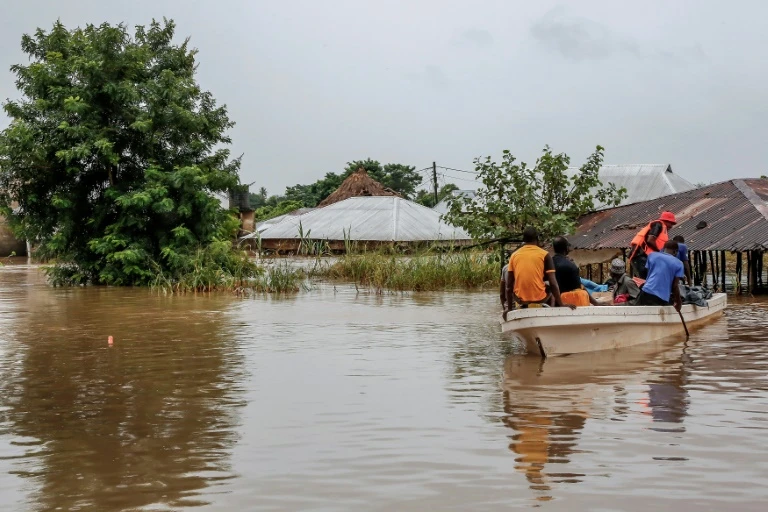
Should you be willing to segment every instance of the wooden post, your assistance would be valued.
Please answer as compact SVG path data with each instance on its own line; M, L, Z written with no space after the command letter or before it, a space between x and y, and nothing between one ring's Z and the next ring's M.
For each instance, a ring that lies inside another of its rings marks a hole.
M713 290L719 291L718 274L716 266L716 260L713 256L713 251L708 251L709 258L711 271L713 279Z
M691 267L692 276L693 280L693 284L698 286L700 283L698 277L697 259L698 251L689 251L689 263Z
M602 284L605 282L604 275L604 263L601 262L600 265L600 283L598 284Z
M723 292L727 292L726 283L726 251L722 250L724 251L720 251L721 255L721 279Z
M747 251L747 294L751 294L753 290L752 287L752 281L753 275L752 277L753 272L752 251Z
M435 205L437 205L438 201L438 184L436 166L436 162L433 162L433 166L432 177L433 181L434 195Z
M736 253L736 270L737 288L739 295L742 291L742 286L741 288L742 279L743 265L742 261L743 253L740 251Z
M705 286L707 283L707 255L706 251L702 251L701 257L702 267L702 279Z
M698 285L700 286L706 284L706 275L703 269L703 251L697 251L697 263Z

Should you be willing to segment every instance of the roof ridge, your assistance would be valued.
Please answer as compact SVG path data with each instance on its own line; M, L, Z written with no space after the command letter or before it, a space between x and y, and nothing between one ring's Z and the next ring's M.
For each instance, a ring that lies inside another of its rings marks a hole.
M400 205L399 197L392 197L394 203L393 208L393 236L392 240L397 242L398 236L398 221Z
M731 180L734 185L758 211L758 212L762 214L765 219L768 220L768 204L760 198L750 186L742 179Z
M665 170L662 174L663 178L667 184L670 190L674 190L675 188L670 179L669 178L668 174L672 174L671 167L667 166Z

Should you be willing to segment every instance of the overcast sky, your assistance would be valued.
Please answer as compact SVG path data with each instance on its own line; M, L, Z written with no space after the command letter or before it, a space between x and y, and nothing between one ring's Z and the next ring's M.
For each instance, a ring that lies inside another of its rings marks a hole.
M474 156L499 155L504 148L531 162L545 144L569 154L577 165L599 144L606 148L606 163L670 163L674 171L694 183L768 174L768 29L768 2L757 0L707 1L703 0L599 1L424 0L220 1L138 0L127 2L96 0L8 0L0 18L0 99L17 97L9 65L26 61L19 47L20 36L61 19L68 28L102 22L144 24L164 16L176 20L179 40L188 35L199 50L199 82L227 107L236 125L232 132L234 154L244 153L242 179L275 193L292 184L312 182L330 171L340 172L347 161L369 157L423 168L435 161L450 168L471 169ZM472 183L450 179L463 188L473 188ZM469 175L445 172L461 179Z

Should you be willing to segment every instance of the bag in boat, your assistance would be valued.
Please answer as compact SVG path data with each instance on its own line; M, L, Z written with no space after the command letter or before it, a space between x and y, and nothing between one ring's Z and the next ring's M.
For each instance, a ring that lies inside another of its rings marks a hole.
M691 287L683 284L680 284L679 288L682 301L683 304L693 304L702 307L708 307L707 299L711 298L714 292L702 286L695 286Z

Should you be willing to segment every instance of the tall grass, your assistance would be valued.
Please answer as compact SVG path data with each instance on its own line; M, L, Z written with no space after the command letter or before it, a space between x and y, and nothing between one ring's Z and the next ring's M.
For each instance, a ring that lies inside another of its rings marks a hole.
M477 252L456 252L440 253L433 250L412 256L405 256L375 252L359 254L347 254L335 263L327 267L316 269L315 274L326 279L352 281L357 285L374 289L378 292L385 291L428 291L452 289L484 289L497 287L500 273L499 264L492 254Z
M307 274L303 269L297 268L292 268L286 264L265 267L263 273L251 282L250 281L248 290L264 293L286 293L295 292L310 289L306 281Z
M307 288L306 283L307 273L301 269L291 268L287 264L262 266L258 265L248 258L245 252L236 252L228 259L221 261L210 250L202 249L194 254L185 272L173 274L162 271L159 266L155 265L156 276L151 286L154 290L169 294L180 294L198 292L233 292L238 295L247 295L253 292L268 293L285 293L296 292Z

